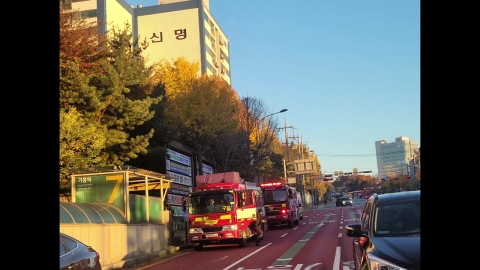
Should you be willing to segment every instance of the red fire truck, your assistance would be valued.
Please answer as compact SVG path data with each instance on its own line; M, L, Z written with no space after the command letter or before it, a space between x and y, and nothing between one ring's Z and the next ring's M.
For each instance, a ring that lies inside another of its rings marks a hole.
M267 222L268 226L282 225L287 224L291 229L294 225L298 225L300 218L299 207L295 188L281 182L270 182L268 183L259 184L262 190L265 205Z
M259 210L265 211L261 189L253 183L246 182L241 179L238 172L226 172L206 175L196 176L196 186L193 192L189 193L188 198L188 212L189 240L194 246L194 250L200 250L206 245L235 243L242 247L246 246L247 240L256 234L250 230L249 225L256 221ZM262 230L268 230L267 224L262 223Z

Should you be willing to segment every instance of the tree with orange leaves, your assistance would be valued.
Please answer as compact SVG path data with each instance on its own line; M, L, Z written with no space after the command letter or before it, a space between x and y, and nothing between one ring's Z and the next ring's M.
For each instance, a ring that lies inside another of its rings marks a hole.
M175 135L175 139L191 149L195 154L199 161L201 161L205 153L220 134L237 131L239 124L239 115L238 113L241 109L241 103L237 93L230 85L221 78L217 76L211 76L204 74L200 78L191 80L185 83L181 93L169 100L168 110L166 110L166 120L171 130ZM202 166L199 166L199 174L203 174L202 170Z
M100 34L96 22L92 22L90 23L83 19L78 19L75 10L60 8L59 25L60 23L59 32L60 36L59 48L62 71L66 71L64 68L68 61L78 62L78 67L81 72L86 73L92 73L97 72L101 69L100 61L108 55L106 35ZM61 74L64 76L68 74Z

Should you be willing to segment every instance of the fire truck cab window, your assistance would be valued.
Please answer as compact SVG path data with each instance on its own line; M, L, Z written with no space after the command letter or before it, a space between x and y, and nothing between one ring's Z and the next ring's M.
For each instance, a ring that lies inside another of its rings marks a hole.
M225 212L229 211L234 210L233 199L233 195L230 193L217 193L213 194L207 194L195 196L192 196L189 201L189 205L188 209L190 214L201 214L219 212Z
M216 201L215 199L211 198L208 201L207 207L207 211L210 212L216 212L221 211L221 207L218 200Z
M283 202L287 201L287 192L283 189L279 190L265 190L263 195L264 197L264 203L266 204L278 202Z

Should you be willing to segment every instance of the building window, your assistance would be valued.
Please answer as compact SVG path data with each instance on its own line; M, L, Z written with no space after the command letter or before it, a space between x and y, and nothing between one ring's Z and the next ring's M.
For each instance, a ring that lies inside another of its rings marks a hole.
M80 16L82 19L89 18L97 17L97 10L95 9L93 10L88 10L82 11L80 12Z

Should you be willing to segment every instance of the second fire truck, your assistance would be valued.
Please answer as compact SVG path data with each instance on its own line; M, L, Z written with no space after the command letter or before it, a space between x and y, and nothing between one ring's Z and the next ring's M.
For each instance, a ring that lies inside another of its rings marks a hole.
M274 182L264 183L260 185L264 198L265 207L266 211L265 215L267 219L268 226L283 225L287 224L291 228L295 225L299 225L299 221L303 216L303 212L300 213L299 203L297 199L297 193L295 189L287 184L278 181Z

